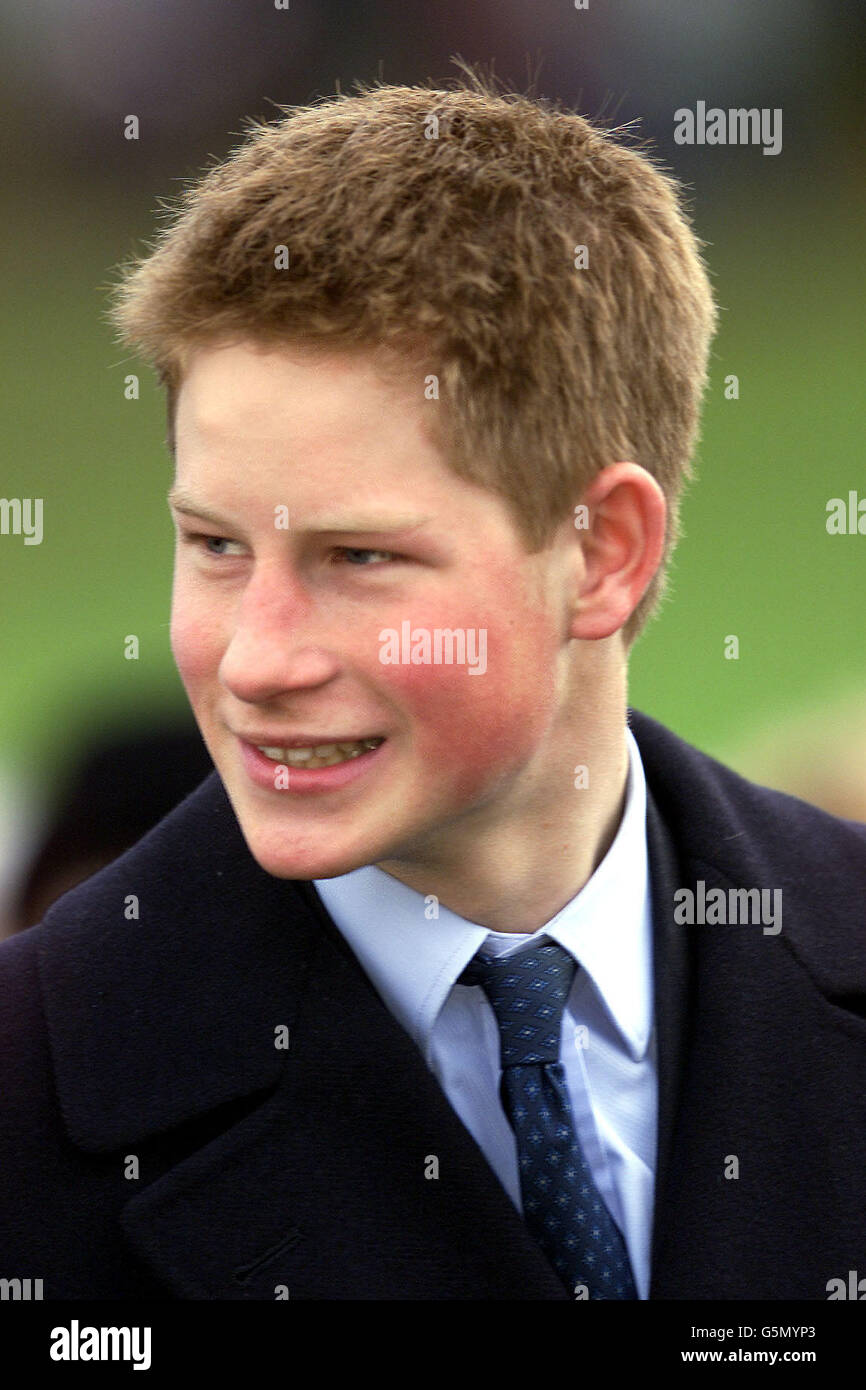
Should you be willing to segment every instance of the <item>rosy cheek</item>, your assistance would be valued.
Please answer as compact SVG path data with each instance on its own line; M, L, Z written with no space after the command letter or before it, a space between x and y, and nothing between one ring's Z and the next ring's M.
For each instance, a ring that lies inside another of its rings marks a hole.
M486 670L472 675L467 665L396 665L383 667L391 696L410 722L409 732L414 748L424 765L441 778L445 777L459 797L471 798L502 775L523 764L535 748L545 729L552 692L549 655L539 650L539 630L529 642L511 629L488 630ZM455 621L440 620L437 627L460 626Z

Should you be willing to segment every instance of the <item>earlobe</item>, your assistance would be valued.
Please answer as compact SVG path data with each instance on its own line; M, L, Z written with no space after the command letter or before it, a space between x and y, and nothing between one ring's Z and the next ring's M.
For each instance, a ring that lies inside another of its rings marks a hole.
M589 518L587 528L576 532L583 560L570 635L581 640L596 640L611 636L626 623L655 575L664 553L667 509L664 495L657 481L643 468L632 462L616 462L601 471L579 500Z

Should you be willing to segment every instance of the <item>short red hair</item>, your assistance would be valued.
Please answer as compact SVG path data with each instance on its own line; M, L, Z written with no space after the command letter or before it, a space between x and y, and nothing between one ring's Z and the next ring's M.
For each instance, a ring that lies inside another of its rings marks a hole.
M114 297L113 319L123 339L152 362L168 390L170 421L188 350L204 342L241 339L296 342L333 349L394 349L423 394L425 378L437 377L438 399L430 402L433 433L453 471L506 497L528 548L539 549L602 467L631 459L655 476L668 502L668 526L663 563L623 630L630 643L661 599L667 562L678 536L678 505L690 468L716 315L708 277L675 180L621 137L540 99L496 90L472 73L472 83L442 90L381 84L290 110L272 124L253 124L240 148L189 188L152 252L127 269Z

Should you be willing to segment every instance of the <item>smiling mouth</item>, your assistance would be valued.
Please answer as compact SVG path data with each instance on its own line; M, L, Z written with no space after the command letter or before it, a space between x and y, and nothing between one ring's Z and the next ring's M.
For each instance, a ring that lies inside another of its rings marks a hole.
M383 737L376 736L353 741L344 741L291 748L255 745L264 756L273 762L300 769L312 770L332 766L358 757L380 746L384 741Z

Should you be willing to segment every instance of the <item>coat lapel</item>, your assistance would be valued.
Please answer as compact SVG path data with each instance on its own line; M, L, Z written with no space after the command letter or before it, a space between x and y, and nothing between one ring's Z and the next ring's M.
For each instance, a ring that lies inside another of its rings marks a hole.
M654 1008L657 1048L658 1104L657 1149L652 1243L651 1272L656 1272L662 1229L660 1215L665 1209L671 1174L671 1158L675 1124L681 1096L690 996L690 965L685 934L673 921L674 892L682 878L674 843L648 786L646 823L653 923L653 958Z
M566 1298L565 1292L411 1040L374 995L355 958L335 946L333 924L319 923L281 1083L265 1103L216 1143L196 1153L126 1205L122 1224L138 1256L180 1297L215 1299L379 1299Z
M866 892L866 829L837 821L814 808L747 783L643 716L632 715L646 772L655 930L656 1011L659 1048L659 1146L650 1297L656 1299L826 1299L828 1281L862 1267L863 1213L866 1209L866 1134L855 1098L858 1078L866 1071L866 1000L861 905ZM674 891L684 888L696 895L756 888L779 894L784 908L779 930L757 921L674 923Z
M72 1142L92 1154L137 1155L147 1184L123 1206L120 1224L140 1260L179 1298L215 1299L338 1298L564 1298L568 1296L415 1046L381 1000L310 885L280 881L263 872L249 854L221 784L215 774L143 841L73 895L46 922L39 967L62 1112ZM122 907L132 893L140 897L138 918L126 921ZM288 1048L276 1048L277 1029L288 1027Z

